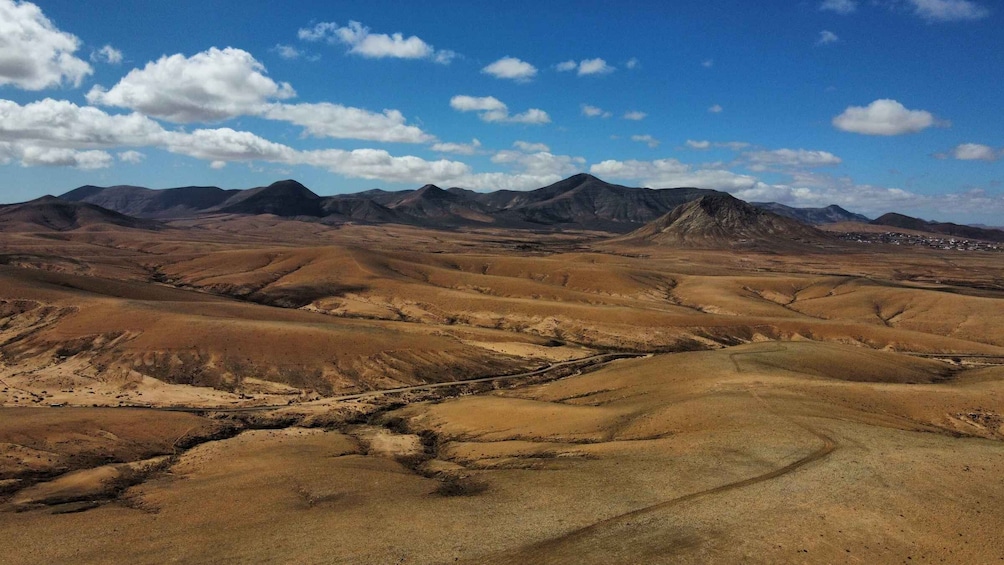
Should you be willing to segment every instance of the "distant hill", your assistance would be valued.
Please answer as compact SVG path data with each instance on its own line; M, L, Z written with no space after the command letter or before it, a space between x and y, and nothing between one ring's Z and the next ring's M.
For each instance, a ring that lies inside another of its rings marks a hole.
M774 202L754 202L750 204L758 208L811 225L821 225L845 222L868 222L872 220L863 215L850 212L840 206L832 205L822 208L797 208Z
M135 218L88 203L70 202L51 196L47 196L24 203L0 206L0 231L67 231L84 228L102 228L112 226L150 230L162 229L163 225L156 221Z
M432 184L424 186L418 190L403 194L387 204L388 208L421 223L427 221L444 222L450 224L477 223L493 223L494 219L487 213L488 209L476 200L467 195L446 191Z
M193 216L219 205L242 191L238 190L224 190L217 187L197 186L182 187L158 190L135 186L122 185L109 187L100 187L87 185L63 194L58 198L68 201L88 203L134 217L163 219Z
M926 232L968 239L974 239L997 242L1004 242L1004 230L982 228L945 222L933 222L896 213L887 213L874 220L871 224Z
M829 236L809 226L792 219L760 209L726 194L707 195L679 206L667 214L617 240L630 243L709 248L726 248L740 246L759 246L793 242L816 243L829 240Z
M267 214L289 217L305 216L314 217L321 217L325 215L322 199L303 185L295 180L282 180L265 187L261 187L238 192L211 210L220 213L260 215Z

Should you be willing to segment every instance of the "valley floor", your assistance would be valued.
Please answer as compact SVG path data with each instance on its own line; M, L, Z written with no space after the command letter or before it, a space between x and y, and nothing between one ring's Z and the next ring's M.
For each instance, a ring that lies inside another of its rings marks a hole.
M175 226L165 235L123 230L5 236L0 246L0 544L3 563L744 563L987 563L1004 561L1004 287L1004 267L989 254L850 247L803 254L626 247L602 242L597 234L457 233L394 227L326 227L276 219L267 242L252 235L267 218L229 218ZM510 377L455 385L490 375Z

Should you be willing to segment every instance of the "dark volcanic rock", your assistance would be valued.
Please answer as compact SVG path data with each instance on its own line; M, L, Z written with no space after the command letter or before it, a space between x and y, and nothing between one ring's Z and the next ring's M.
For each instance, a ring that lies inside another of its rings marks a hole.
M741 246L761 246L775 244L788 244L792 242L819 243L831 239L825 233L797 221L762 210L726 194L717 194L703 197L691 202L681 205L662 217L620 239L625 242L689 247L722 248Z

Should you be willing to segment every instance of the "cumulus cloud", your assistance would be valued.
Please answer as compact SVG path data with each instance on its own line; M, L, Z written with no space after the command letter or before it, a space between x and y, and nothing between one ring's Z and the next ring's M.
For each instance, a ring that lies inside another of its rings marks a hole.
M533 125L547 124L551 121L549 116L545 111L533 108L519 114L511 115L506 104L491 96L483 97L475 97L464 95L458 95L451 98L450 104L453 109L462 112L477 112L480 119L486 122L519 123Z
M659 140L648 134L643 135L632 135L630 140L637 142L644 143L650 148L655 148L659 146L661 142Z
M217 160L215 161L210 162L209 167L215 170L219 170L224 168L228 165L226 161Z
M270 51L277 53L282 58L288 60L294 60L300 58L304 54L294 46L283 44L276 44Z
M601 58L595 58L581 61L579 65L577 74L580 76L589 75L608 74L614 71L615 67L609 65L606 61Z
M286 99L296 95L289 83L277 83L265 75L265 67L248 52L230 47L221 50L215 47L187 58L180 54L164 56L140 69L134 69L109 90L96 85L86 96L91 104L122 107L139 111L147 115L179 123L218 121L255 112L266 102L273 99Z
M9 100L0 100L0 140L76 148L108 147L117 145L134 146L149 145L151 139L156 140L165 131L158 123L138 113L123 115L110 115L97 108L78 106L70 102L47 99L22 105Z
M842 163L842 159L831 153L825 151L798 149L778 149L772 150L751 151L742 155L752 165L795 167L814 167L833 166Z
M369 58L427 59L442 64L447 64L458 55L451 50L437 50L431 45L416 36L405 37L402 33L385 34L372 32L369 28L356 21L350 21L347 26L340 27L334 22L320 22L309 28L300 29L297 36L303 41L326 41L330 43L341 43L348 47L350 53Z
M929 22L949 22L978 20L987 17L990 13L988 9L970 0L908 0L916 15Z
M581 104L581 111L582 115L589 117L600 117L605 119L610 117L613 115L611 113L602 109L598 107L586 104Z
M969 143L959 144L946 155L938 155L942 157L950 157L957 160L970 160L995 161L1004 156L1004 152L999 153L989 146L983 144Z
M138 164L145 160L146 155L138 151L132 150L128 150L123 152L119 152L117 156L120 161L133 164Z
M856 11L857 7L857 2L854 0L825 0L820 4L819 9L823 11L829 11L844 15L850 14Z
M819 36L816 42L816 46L821 46L828 45L836 43L840 41L838 36L834 33L828 30L824 30L819 33Z
M629 161L607 160L590 166L590 172L598 176L636 181L640 181L645 187L680 187L687 186L732 191L755 187L758 181L752 176L738 174L722 169L696 168L672 158L649 161L627 160Z
M541 152L550 152L549 146L543 143L535 143L518 140L513 143L513 147L520 151L528 153Z
M106 45L101 48L93 52L90 57L92 61L116 65L121 63L123 59L123 55L121 51L109 45Z
M80 40L72 34L58 30L37 5L29 2L17 2L13 0L0 0L0 86L10 85L27 90L38 90L70 84L78 88L85 77L93 73L92 66L74 55L80 46Z
M442 153L451 153L463 155L473 155L478 152L482 145L478 139L474 138L469 144L457 143L437 143L432 146L432 150Z
M22 149L19 156L22 166L42 166L71 167L86 170L100 169L110 167L113 162L113 158L108 152L97 150L89 150L83 151L66 148L60 148L37 146L27 146Z
M610 65L603 58L595 58L593 59L588 59L578 62L571 60L559 63L554 67L560 72L565 72L577 70L577 76L598 75L609 74L617 69Z
M551 184L583 170L587 161L581 157L562 155L555 155L545 150L533 152L526 152L521 147L519 151L505 150L497 152L491 159L493 163L504 165L513 170L508 173L482 173L465 175L459 182L464 186L475 189L487 189L528 190ZM526 149L538 149L537 144L525 144Z
M715 114L723 112L723 108L720 104L715 104L708 108L708 112L711 113L715 113Z
M686 146L692 149L703 150L711 148L711 147L728 149L734 151L741 151L750 147L751 143L737 141L723 142L713 142L705 140L686 140Z
M936 121L934 116L929 112L922 110L909 110L896 100L886 99L879 99L864 107L849 107L841 114L833 118L832 122L835 127L843 131L869 135L877 135L890 136L919 132L934 125Z
M630 69L635 69L639 67L640 63L640 62L637 58L633 57L626 61L625 64L625 68Z
M639 111L627 111L622 117L627 120L638 121L645 119L647 117L647 113Z
M518 82L527 82L536 76L538 72L537 68L531 64L516 58L507 56L500 59L482 69L482 73L488 74L497 78L514 80Z
M369 140L385 142L418 143L426 143L435 140L434 136L426 133L416 126L408 125L402 113L397 110L385 110L381 113L329 103L304 103L300 104L272 104L253 111L268 119L289 122L303 127L306 134L316 137Z

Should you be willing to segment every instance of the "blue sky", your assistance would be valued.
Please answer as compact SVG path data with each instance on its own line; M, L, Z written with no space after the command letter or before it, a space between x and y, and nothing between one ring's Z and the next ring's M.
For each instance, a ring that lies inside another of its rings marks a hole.
M272 2L0 1L0 92L0 201L19 201L88 184L134 184L158 188L196 184L245 189L292 176L321 194L416 187L429 182L478 189L533 189L581 171L630 186L697 186L726 190L746 200L774 200L797 206L839 205L874 216L892 210L943 220L1004 224L1004 46L1001 7L986 0L887 0L564 2L292 2L280 9Z

